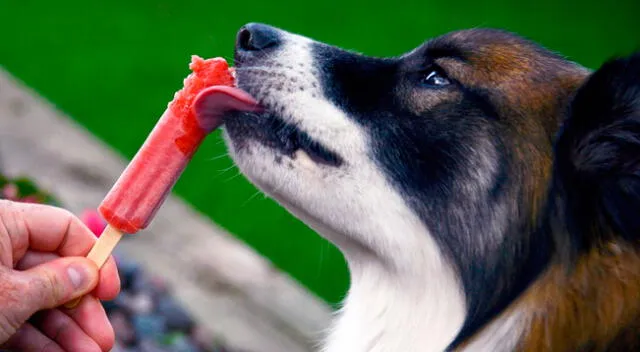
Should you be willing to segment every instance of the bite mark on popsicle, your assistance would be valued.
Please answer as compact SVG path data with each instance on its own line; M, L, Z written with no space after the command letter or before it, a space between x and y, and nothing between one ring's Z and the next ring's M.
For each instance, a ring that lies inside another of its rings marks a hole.
M184 80L184 87L176 93L172 102L170 102L168 107L172 113L180 119L183 130L183 134L176 138L175 142L179 149L186 155L191 153L193 146L207 134L219 126L219 123L211 123L204 127L197 118L193 107L193 103L198 93L207 87L216 86L235 86L235 81L233 76L226 61L221 58L203 59L193 54L189 67L192 72Z

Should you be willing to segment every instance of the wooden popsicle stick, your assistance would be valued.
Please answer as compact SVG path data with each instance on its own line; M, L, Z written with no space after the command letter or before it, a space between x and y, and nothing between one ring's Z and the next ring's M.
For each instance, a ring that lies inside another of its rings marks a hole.
M109 225L108 224L86 257L91 260L100 268L101 268L109 257L119 241L122 237L123 233ZM65 308L70 309L75 308L80 302L82 297L79 297L63 305Z

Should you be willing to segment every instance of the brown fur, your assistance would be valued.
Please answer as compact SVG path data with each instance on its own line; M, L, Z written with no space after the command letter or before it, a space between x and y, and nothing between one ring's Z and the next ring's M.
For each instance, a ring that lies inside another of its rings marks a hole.
M578 258L577 262L569 267L560 260L553 265L507 310L498 319L518 311L523 312L527 327L516 351L531 352L551 351L568 352L572 351L595 352L633 351L640 349L640 251L632 246L624 243L609 243ZM474 340L472 338L459 346L458 350L462 350Z
M446 57L437 60L438 64L446 68L447 73L468 87L480 89L487 93L499 109L499 115L505 117L501 121L505 126L503 133L512 139L514 159L527 161L526 178L523 183L523 194L530 202L530 208L523 209L531 214L532 223L535 222L545 200L547 188L551 176L552 160L552 142L564 116L565 110L575 91L585 80L591 72L559 57L543 54L537 46L531 43L510 37L488 36L479 31L459 31L445 40L434 42L433 47L450 46L461 48L465 61Z
M628 352L632 346L638 346L640 320L640 252L632 246L622 243L610 243L580 256L574 267L570 268L559 264L553 265L528 291L516 305L530 312L530 322L528 331L521 342L520 351L609 351L620 350L615 343L621 339L625 339L623 350Z

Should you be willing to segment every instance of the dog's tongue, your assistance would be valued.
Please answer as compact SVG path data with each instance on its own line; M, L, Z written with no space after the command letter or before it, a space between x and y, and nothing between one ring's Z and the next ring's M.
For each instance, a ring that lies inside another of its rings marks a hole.
M197 119L201 127L207 130L212 130L220 126L223 118L226 113L233 111L260 112L262 108L254 98L246 92L238 88L226 86L212 86L201 91L196 97L193 104L193 108Z

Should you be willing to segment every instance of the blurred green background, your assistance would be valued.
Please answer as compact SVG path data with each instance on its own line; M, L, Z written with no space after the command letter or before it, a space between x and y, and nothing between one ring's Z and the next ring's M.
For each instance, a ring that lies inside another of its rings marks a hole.
M128 158L133 156L187 74L190 55L232 57L235 32L246 22L263 22L350 49L377 56L400 54L416 46L426 39L452 30L471 27L499 27L520 33L590 68L595 68L610 56L640 49L640 1L545 1L527 2L505 1L294 1L263 1L153 0L66 1L0 0L0 64L51 101L97 136ZM202 212L252 246L331 304L343 298L349 277L342 256L330 245L271 201L265 198L239 174L228 157L218 133L204 144L176 186L175 192Z

